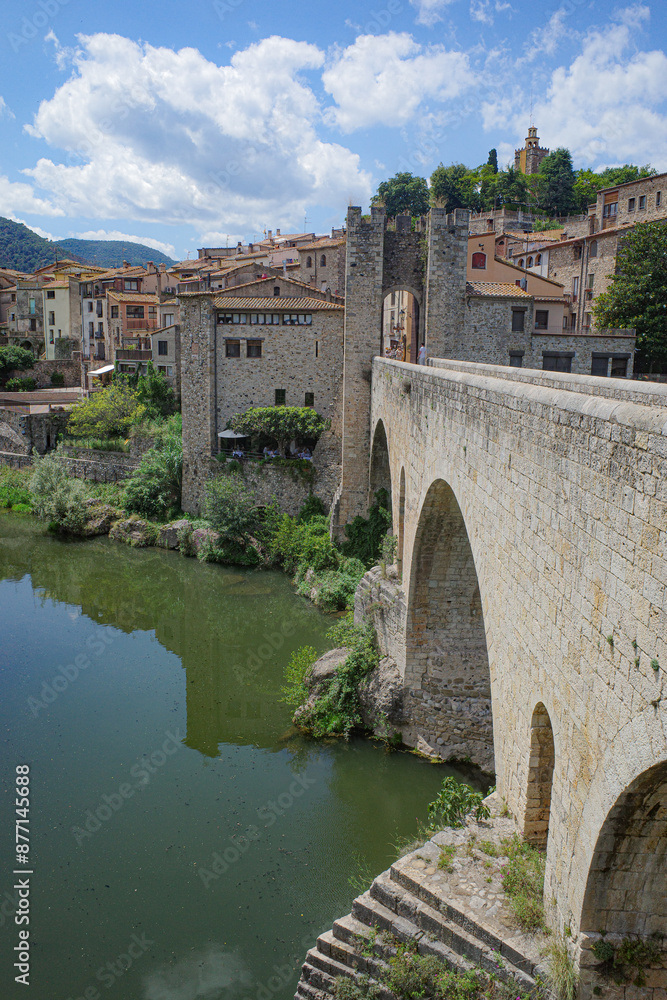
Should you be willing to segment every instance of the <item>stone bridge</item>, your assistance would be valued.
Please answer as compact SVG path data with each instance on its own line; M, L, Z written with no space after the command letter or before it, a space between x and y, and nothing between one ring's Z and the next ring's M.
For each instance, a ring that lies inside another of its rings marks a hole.
M405 689L404 741L447 757L468 757L496 773L498 790L528 839L547 848L545 899L551 925L585 951L602 933L611 940L667 934L667 504L667 388L641 383L431 359L428 368L377 358L372 364L369 495L386 486L392 498L393 529L398 541L399 582L382 613L381 642L397 662ZM640 994L665 998L665 969Z

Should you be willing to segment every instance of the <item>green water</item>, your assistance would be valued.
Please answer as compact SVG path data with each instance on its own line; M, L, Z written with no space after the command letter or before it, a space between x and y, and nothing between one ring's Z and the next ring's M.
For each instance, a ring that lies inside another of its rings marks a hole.
M286 1000L292 996L307 947L348 908L356 892L348 881L363 865L376 874L391 862L393 841L414 831L445 774L458 772L360 740L311 743L290 730L290 709L277 701L283 669L293 648L308 643L323 651L329 619L297 596L282 574L224 569L159 550L134 550L103 539L76 544L50 538L33 519L0 514L0 745L2 749L2 816L0 824L0 997L39 1000L110 997L120 1000L217 1000L224 997ZM30 765L30 987L15 984L13 948L19 941L14 919L14 780L16 764Z

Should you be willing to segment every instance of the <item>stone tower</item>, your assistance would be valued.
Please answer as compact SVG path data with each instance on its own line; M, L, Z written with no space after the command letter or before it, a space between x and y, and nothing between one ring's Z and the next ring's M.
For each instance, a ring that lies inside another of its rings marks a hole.
M388 228L384 208L372 206L370 217L362 217L360 208L351 206L348 210L345 304L343 400L342 483L334 506L333 527L338 534L357 514L366 515L369 503L370 425L371 369L373 357L381 353L383 300L388 293L403 289L413 293L418 307L418 341L426 344L427 356L446 357L453 353L462 336L464 319L469 212L461 209L447 215L443 209L432 209L427 219L421 219L413 232L410 217L397 217L394 228Z
M528 128L528 135L525 140L525 147L515 151L515 169L522 172L526 175L530 175L538 172L542 160L549 154L550 150L539 145L539 140L536 127L532 126Z

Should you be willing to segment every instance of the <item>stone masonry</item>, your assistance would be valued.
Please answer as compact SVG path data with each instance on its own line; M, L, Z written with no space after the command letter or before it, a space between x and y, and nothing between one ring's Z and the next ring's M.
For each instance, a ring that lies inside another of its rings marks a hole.
M546 899L552 928L563 933L582 972L581 997L587 998L605 978L591 949L602 933L618 943L630 934L644 938L665 928L667 889L667 711L663 693L667 644L667 388L635 382L442 361L427 368L376 358L373 363L371 418L374 460L390 480L402 578L387 613L388 647L402 675L408 720L402 730L409 743L472 758L485 766L493 755L498 789L529 839L547 845ZM641 997L664 1000L667 970L654 967Z

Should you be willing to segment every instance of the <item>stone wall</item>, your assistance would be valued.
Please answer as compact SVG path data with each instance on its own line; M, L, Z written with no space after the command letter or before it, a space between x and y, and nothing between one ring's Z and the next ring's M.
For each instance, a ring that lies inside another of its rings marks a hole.
M2 407L0 411L0 447L4 446L8 450L31 454L34 448L39 454L43 454L55 445L64 431L69 416L64 412L32 413L21 412L20 408Z
M81 361L68 359L70 360L36 360L33 369L12 371L6 378L15 377L19 378L34 377L39 389L52 387L51 377L54 372L62 373L64 379L63 388L77 388L81 386Z
M663 173L655 176L628 183L618 186L618 210L616 216L603 220L603 211L605 196L603 191L598 192L595 212L600 228L603 224L610 225L625 225L642 222L664 220L667 214L667 175ZM643 209L638 208L641 195L646 197L646 203ZM630 209L630 199L634 199L634 208Z
M514 298L493 298L485 296L465 296L465 316L461 334L455 338L450 355L462 360L473 361L480 358L491 364L509 365L510 351L523 351L524 359L531 354L531 333L534 323L533 299L525 296ZM516 308L523 312L524 329L520 333L512 330L513 312Z
M296 516L311 493L320 498L328 511L340 478L340 466L331 466L319 472L312 466L306 469L277 464L254 462L243 462L240 472L241 481L253 493L257 505L268 505L275 502L280 510L292 516ZM211 472L213 476L223 474L218 460L211 460Z
M399 510L404 508L403 594L405 642L391 645L417 720L412 742L440 728L449 746L449 721L473 709L478 725L475 741L483 730L484 652L487 658L498 790L523 829L537 837L546 821L548 835L545 898L553 928L570 928L573 955L586 953L599 930L599 905L583 906L602 870L607 889L611 870L621 872L612 887L628 901L627 917L615 894L606 905L608 933L649 933L654 897L667 898L667 866L655 864L656 829L628 848L635 859L630 867L614 859L623 848L614 810L636 817L632 830L665 811L667 780L652 770L667 763L667 709L662 692L667 642L667 388L650 384L461 364L421 368L376 358L373 363L372 428L382 421L386 435L393 496L394 533L399 535ZM552 773L546 741L535 730L552 728L554 753ZM651 990L667 989L666 970L657 970ZM634 794L636 790L651 772L650 794ZM593 979L589 978L582 996L590 996Z

